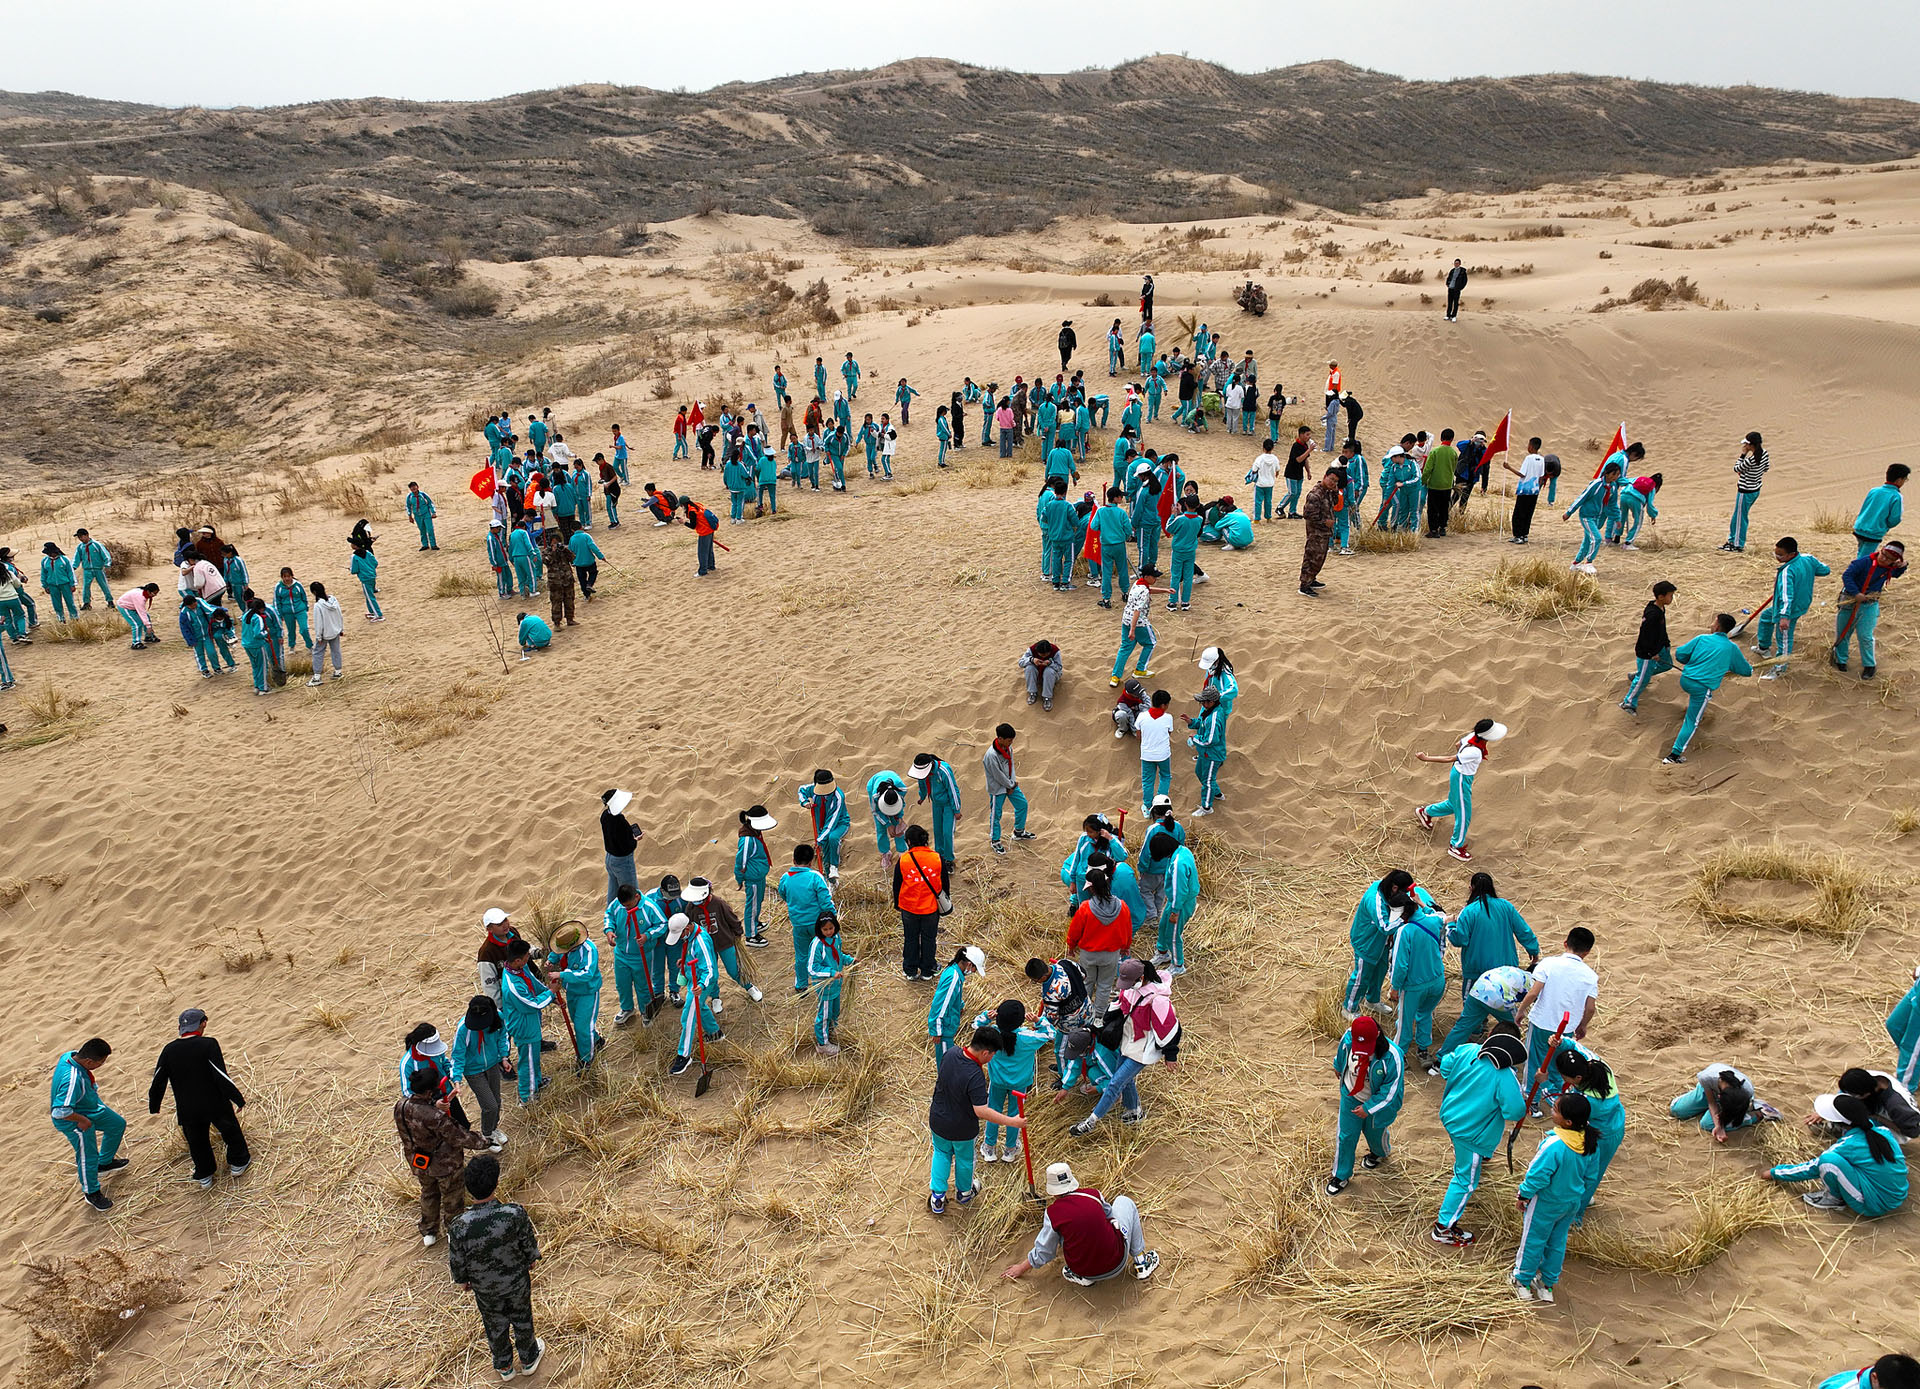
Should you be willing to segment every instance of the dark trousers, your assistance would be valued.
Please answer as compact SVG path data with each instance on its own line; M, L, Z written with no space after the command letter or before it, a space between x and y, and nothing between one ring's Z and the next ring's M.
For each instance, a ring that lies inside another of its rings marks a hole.
M578 565L574 566L580 591L584 597L590 600L597 582L598 571L597 562L582 566Z
M550 570L549 577L549 592L551 615L551 622L556 625L563 622L571 623L574 619L574 590L572 584L563 588L553 583Z
M709 534L697 538L698 573L703 575L716 569L713 540Z
M1299 588L1308 588L1317 578L1327 558L1332 533L1308 530L1301 568Z
M1512 517L1512 528L1514 537L1523 539L1529 536L1531 523L1538 500L1538 494L1522 494L1516 497Z
M1428 511L1428 534L1444 535L1446 531L1452 494L1450 490L1434 489L1427 493Z
M439 1235L443 1223L450 1225L465 1209L464 1165L456 1165L450 1172L437 1175L415 1169L420 1189L419 1231L423 1235Z
M531 1288L529 1279L511 1294L503 1296L474 1294L495 1369L504 1372L513 1367L516 1344L522 1364L532 1361L537 1353L531 1306Z
M1449 290L1447 294L1446 316L1451 319L1457 317L1461 295L1461 291L1455 290Z
M938 913L914 914L902 911L901 916L903 931L902 969L904 973L932 976L937 975L936 940L939 918Z
M245 1167L250 1161L250 1152L236 1114L229 1110L222 1114L192 1119L181 1117L180 1124L193 1164L193 1177L197 1180L213 1177L218 1169L211 1142L211 1130L217 1130L221 1136L229 1167Z

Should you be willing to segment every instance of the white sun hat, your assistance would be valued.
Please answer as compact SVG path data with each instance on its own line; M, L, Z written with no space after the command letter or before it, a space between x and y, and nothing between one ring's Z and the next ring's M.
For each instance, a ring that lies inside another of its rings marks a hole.
M632 793L623 789L616 789L607 799L606 808L610 814L619 815L630 805L634 798Z
M690 879L681 894L681 901L697 905L707 900L711 893L711 883L703 877L695 877Z
M1046 1191L1049 1196L1063 1196L1078 1189L1078 1183L1069 1165L1063 1161L1049 1165L1045 1174L1045 1183Z
M979 946L965 946L962 951L977 973L984 973L986 958L984 951Z

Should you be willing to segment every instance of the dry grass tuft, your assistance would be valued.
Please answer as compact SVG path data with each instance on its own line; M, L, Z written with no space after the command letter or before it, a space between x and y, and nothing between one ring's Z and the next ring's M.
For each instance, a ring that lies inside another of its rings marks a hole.
M38 633L39 639L54 644L103 644L125 634L126 625L111 612L96 609L80 613L70 621L43 624Z
M1755 1176L1720 1180L1686 1194L1692 1210L1685 1224L1675 1230L1653 1234L1603 1221L1592 1221L1577 1233L1572 1252L1587 1261L1613 1267L1677 1276L1700 1269L1725 1254L1744 1235L1755 1230L1781 1227L1788 1223L1790 1208L1782 1201L1780 1193ZM1766 1125L1770 1128L1783 1128L1787 1125Z
M1359 553L1403 553L1417 551L1420 547L1420 536L1416 530L1384 530L1369 525L1353 536L1353 546Z
M275 495L280 514L289 514L313 507L323 507L343 516L375 518L380 514L372 508L368 494L359 481L349 476L317 477L304 469L289 472L287 484L278 489Z
M389 701L380 707L378 716L397 746L404 749L413 748L465 731L488 714L502 691L484 684L475 677L463 677L436 694L416 694Z
M1290 1299L1312 1312L1341 1318L1378 1336L1426 1341L1438 1338L1485 1335L1527 1314L1527 1305L1514 1299L1504 1266L1484 1264L1439 1264L1397 1253L1357 1267L1310 1266L1285 1278L1282 1285Z
M28 897L36 884L43 884L53 891L63 886L66 880L63 875L38 875L31 877L11 877L0 880L0 911L7 910Z
M1819 507L1813 513L1809 528L1813 531L1822 534L1852 534L1855 513L1830 507Z
M1011 486L1028 482L1033 476L1033 466L1039 463L1037 443L1019 454L1005 459L998 457L997 451L976 465L970 461L960 471L966 487L975 490Z
M86 713L91 701L81 696L70 695L49 682L23 697L21 702L30 722L27 728L13 732L0 744L0 752L22 750L45 745L83 734L99 721Z
M43 726L56 723L77 720L91 703L83 696L70 695L49 682L23 698L22 704L36 724Z
M1920 829L1920 806L1908 805L1894 809L1890 817L1890 829L1895 836L1904 836Z
M1702 866L1688 903L1705 918L1724 924L1769 927L1832 936L1849 936L1861 927L1866 911L1866 881L1846 856L1783 848L1777 845L1732 845L1711 855ZM1798 884L1813 890L1811 904L1780 907L1732 901L1723 894L1727 885L1736 880Z
M1553 560L1540 558L1523 560L1503 559L1492 576L1475 591L1476 598L1530 621L1561 617L1588 609L1605 601L1597 581L1566 569Z
M1502 498L1495 496L1479 496L1478 504L1454 509L1449 515L1448 528L1450 533L1472 534L1479 533L1510 534L1510 513Z
M496 586L490 578L449 570L440 574L429 593L429 597L439 599L490 596L496 592Z
M1294 1273L1302 1255L1314 1246L1311 1236L1328 1210L1319 1190L1331 1163L1321 1132L1311 1129L1307 1141L1281 1156L1269 1180L1270 1199L1265 1219L1254 1229L1237 1228L1232 1257L1234 1272L1227 1286L1237 1292L1273 1291Z
M327 1031L336 1032L343 1031L356 1014L349 1010L336 1008L328 1004L316 1002L308 1013L308 1022Z
M1693 549L1693 529L1683 524L1676 524L1665 527L1651 524L1642 529L1635 541L1637 550L1649 553L1678 553Z
M124 1254L105 1246L79 1259L21 1263L25 1288L7 1309L18 1316L30 1339L25 1361L17 1377L22 1389L78 1389L92 1381L99 1359L127 1332L142 1313L178 1302L185 1288L171 1271L174 1261L163 1253Z
M1296 1026L1305 1034L1335 1041L1344 1036L1350 1024L1344 1015L1344 986L1339 984L1331 984L1313 992L1306 1009L1300 1014Z
M932 476L923 476L913 480L899 482L889 488L889 495L896 497L904 497L922 494L933 490L938 480Z

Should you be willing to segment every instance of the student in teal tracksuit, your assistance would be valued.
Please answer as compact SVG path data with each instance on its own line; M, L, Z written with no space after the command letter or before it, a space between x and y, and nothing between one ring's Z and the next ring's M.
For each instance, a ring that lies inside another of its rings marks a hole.
M1160 486L1159 479L1149 472L1138 474L1141 480L1132 494L1131 518L1134 537L1138 547L1138 561L1140 565L1157 565L1159 543L1162 532L1162 522L1158 509Z
M795 846L793 853L793 865L784 872L776 884L775 892L786 906L794 952L794 994L803 993L808 986L808 960L815 937L815 926L823 917L832 915L836 911L830 884L814 867L815 853L813 846L808 843Z
M907 787L904 779L889 770L881 770L868 779L866 789L876 837L877 848L884 860L904 853L906 849L905 837L907 825L905 814ZM890 862L886 865L890 874Z
M1615 1077L1606 1063L1582 1043L1568 1040L1554 1059L1554 1066L1564 1080L1562 1092L1577 1092L1587 1100L1590 1108L1589 1124L1598 1135L1597 1142L1587 1152L1586 1185L1580 1206L1574 1217L1574 1228L1579 1227L1599 1185L1623 1141L1626 1127L1625 1111Z
M578 528L567 538L566 545L581 593L585 601L591 601L598 582L598 563L607 558L589 532L583 528Z
M125 1128L125 1119L101 1100L93 1075L113 1051L105 1040L93 1037L77 1049L60 1055L53 1070L50 1089L51 1124L74 1148L79 1185L88 1204L103 1212L114 1204L100 1189L99 1175L126 1167L129 1160L117 1156Z
M1395 1042L1403 1056L1417 1046L1419 1065L1433 1075L1439 1071L1431 1057L1433 1012L1444 993L1446 974L1444 956L1446 923L1438 913L1408 897L1397 914L1403 917L1394 929L1387 984L1398 1002Z
M1823 1116L1845 1128L1838 1142L1805 1163L1775 1165L1766 1175L1780 1182L1819 1181L1822 1188L1803 1195L1804 1202L1819 1209L1848 1209L1863 1217L1878 1218L1899 1209L1909 1195L1909 1177L1905 1158L1896 1136L1878 1125L1860 1098L1842 1093L1831 1102L1833 1109Z
M1793 653L1797 623L1812 606L1815 578L1831 574L1830 568L1815 556L1801 551L1794 537L1786 536L1777 541L1774 552L1778 566L1771 595L1758 619L1755 652L1764 657L1774 650L1783 658ZM1767 672L1765 679L1776 679L1785 672L1787 663L1783 660Z
M1523 1212L1519 1251L1510 1277L1517 1298L1550 1303L1562 1269L1569 1229L1585 1205L1587 1172L1601 1135L1590 1123L1590 1107L1584 1094L1562 1093L1553 1104L1553 1129L1543 1137L1517 1191Z
M744 507L748 497L754 492L754 484L744 462L730 455L722 466L722 481L729 498L729 521L738 523L744 519Z
M1368 1152L1364 1165L1372 1171L1391 1157L1389 1130L1404 1100L1404 1065L1401 1050L1381 1034L1377 1022L1370 1015L1355 1019L1337 1047L1332 1069L1338 1080L1336 1148L1334 1167L1325 1189L1328 1195L1338 1195L1350 1182L1358 1139L1365 1136Z
M718 1005L718 965L712 939L704 929L683 913L677 913L670 919L666 940L667 948L676 955L674 965L676 984L684 996L676 1055L669 1067L669 1075L679 1075L688 1068L696 1050L695 1027L708 1042L724 1037L715 1016Z
M1658 513L1654 500L1664 481L1662 473L1624 481L1619 495L1620 509L1607 531L1607 543L1616 543L1627 549L1636 549L1634 542L1644 519L1658 520Z
M267 676L270 650L265 616L260 612L249 612L243 620L240 633L241 645L249 660L255 693L260 696L270 693Z
M1148 375L1152 372L1157 346L1157 337L1149 323L1143 323L1138 333L1136 343L1137 347L1136 370L1138 374ZM1149 375L1150 382L1158 377Z
M738 813L739 825L733 874L743 893L742 921L745 942L750 946L761 947L766 944L762 914L771 859L763 837L765 831L776 826L777 822L764 805L757 804Z
M178 619L180 633L194 655L197 666L203 678L211 678L217 671L218 658L214 651L209 632L210 617L205 603L197 594L186 592L179 595L181 603ZM0 645L0 656L5 648Z
M1358 514L1371 485L1369 464L1356 440L1349 439L1340 445L1339 466L1345 470L1344 505L1338 514L1336 525L1335 538L1343 554L1351 553L1351 532L1352 518Z
M1184 498L1181 509L1166 521L1164 530L1170 542L1171 570L1166 608L1170 610L1190 608L1197 548L1205 524L1197 498Z
M1225 734L1226 709L1219 689L1210 684L1199 693L1200 713L1187 719L1191 732L1187 741L1195 755L1195 773L1199 786L1200 804L1194 815L1203 816L1213 813L1213 802L1218 795L1219 770L1227 754Z
M522 596L531 596L535 591L535 577L538 560L538 551L528 526L523 523L514 528L508 543L508 552L514 577Z
M1132 519L1125 505L1123 489L1115 485L1107 490L1105 503L1094 512L1092 524L1099 540L1101 584L1100 607L1111 607L1116 588L1123 600L1130 586L1129 542L1132 534Z
M308 624L309 596L306 587L295 578L292 568L283 566L273 592L273 608L285 631L285 643L290 650L297 634L310 652L313 646Z
M541 1070L541 1022L543 1011L554 1002L554 995L532 972L531 947L525 940L515 940L508 948L508 958L500 976L501 1010L508 1035L515 1045L518 1095L523 1104L528 1103L546 1083Z
M488 562L495 575L497 597L508 598L514 592L514 572L512 559L508 551L508 539L505 522L497 518L490 521L486 537L486 549Z
M1354 961L1344 995L1343 1010L1349 1019L1357 1017L1363 1005L1378 1005L1392 945L1393 926L1387 897L1406 892L1415 886L1412 874L1397 868L1368 886L1357 905L1350 927L1350 945ZM1423 901L1431 905L1422 888Z
M578 926L562 926L555 933L547 958L548 978L558 978L562 985L568 1013L572 1022L579 1066L584 1067L591 1061L602 1040L596 1032L603 980L597 947Z
M798 801L802 808L809 811L812 829L829 881L838 880L840 870L841 843L850 828L851 821L844 793L836 784L833 774L828 769L816 769L810 784L803 784L798 791Z
M822 1056L838 1055L839 1047L833 1042L833 1030L837 1024L843 991L845 970L856 963L855 957L845 952L840 941L838 918L830 912L821 916L815 924L807 956L807 971L810 984L818 989L814 1026L815 1049Z
M1887 534L1902 522L1902 489L1911 472L1909 465L1897 463L1889 466L1886 471L1884 484L1871 489L1864 499L1851 529L1858 546L1855 558L1867 557L1879 549Z
M49 598L56 621L70 620L78 616L74 598L75 580L73 564L53 541L44 542L39 572L41 586Z
M1004 1114L1014 1113L1013 1091L1031 1095L1037 1075L1037 1055L1057 1041L1058 1029L1043 1013L1030 1019L1023 1001L1009 998L1001 1002L992 1013L982 1012L975 1018L974 1028L994 1026L1001 1036L1001 1045L988 1062L988 1107ZM982 1129L982 1162L1016 1162L1016 1130L1005 1129L1007 1142L996 1152L1003 1128L990 1122Z
M858 385L862 375L861 368L850 351L845 357L840 369L846 388L846 398L850 401L857 398Z
M1518 909L1498 894L1492 875L1476 871L1470 879L1468 900L1447 928L1448 941L1460 949L1461 989L1463 1000L1474 981L1491 968L1517 965L1520 950L1527 952L1529 972L1538 962L1540 950L1538 938Z
M383 621L383 614L376 597L377 560L371 548L355 547L349 566L350 571L361 583L370 621Z
M78 541L73 556L73 561L80 574L80 604L82 611L91 608L91 591L97 584L108 607L112 607L115 601L108 584L108 574L112 561L110 553L100 542L91 538L88 531L83 528L74 533Z
M1895 1079L1911 1091L1920 1080L1920 971L1916 971L1915 981L1886 1017L1885 1028L1896 1049Z
M1459 861L1472 861L1467 839L1472 816L1474 783L1492 744L1506 737L1507 727L1491 719L1480 719L1469 734L1460 739L1452 755L1415 754L1421 762L1450 763L1448 800L1416 808L1414 814L1423 829L1431 830L1436 820L1452 817L1454 823L1447 853Z
M1735 624L1734 616L1723 613L1716 616L1716 630L1695 637L1676 650L1674 656L1681 669L1681 686L1688 696L1687 710L1671 750L1662 761L1669 765L1685 763L1684 753L1711 698L1727 676L1751 677L1753 669L1730 636Z
M955 824L962 818L962 800L956 777L949 763L930 753L916 754L909 776L919 784L917 804L932 803L932 843L941 858L954 860L953 836Z
M607 905L603 920L603 934L614 953L614 972L619 1009L614 1020L616 1026L625 1026L653 997L647 975L645 934L647 926L641 895L632 884L622 884L617 888L615 900ZM646 993L646 999L639 998L639 990Z
M964 981L968 975L984 971L985 954L978 946L960 946L936 981L927 1016L927 1032L936 1065L956 1041L964 1012Z
M1186 972L1184 953L1184 932L1197 906L1199 882L1196 860L1192 851L1183 844L1174 850L1170 857L1165 879L1166 904L1158 926L1154 964L1168 969L1171 975L1178 976Z
M431 497L422 490L417 482L409 482L405 504L408 517L415 525L421 542L420 547L422 551L438 549L433 522L437 512Z
M1570 568L1591 572L1592 562L1598 555L1607 527L1616 523L1619 513L1622 471L1620 463L1608 461L1601 476L1592 481L1563 513L1563 519L1570 519L1578 511L1583 529L1583 541Z
M1438 1116L1455 1149L1453 1175L1442 1202L1431 1235L1436 1242L1457 1247L1472 1243L1474 1235L1457 1224L1479 1182L1484 1162L1499 1149L1507 1125L1525 1116L1526 1099L1514 1069L1526 1063L1526 1052L1518 1038L1500 1033L1479 1046L1462 1046L1440 1058L1445 1090Z

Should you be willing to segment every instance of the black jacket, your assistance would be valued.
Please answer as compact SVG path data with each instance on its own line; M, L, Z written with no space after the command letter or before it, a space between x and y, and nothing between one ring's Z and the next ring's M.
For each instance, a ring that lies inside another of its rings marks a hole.
M1649 602L1645 607L1642 623L1635 646L1635 654L1638 659L1653 659L1670 646L1666 622L1665 610L1656 602Z
M1460 292L1464 289L1468 281L1468 275L1464 268L1456 266L1450 269L1446 277L1445 288L1451 292Z
M1063 353L1070 354L1077 348L1077 337L1072 327L1063 327L1060 331L1058 337L1058 346Z
M631 823L622 815L616 815L603 809L600 821L605 852L616 857L630 857L636 852L637 842Z
M169 1082L173 1086L177 1117L183 1122L228 1115L246 1102L227 1072L219 1043L208 1036L183 1036L168 1044L159 1055L148 1094L149 1113L158 1114Z

